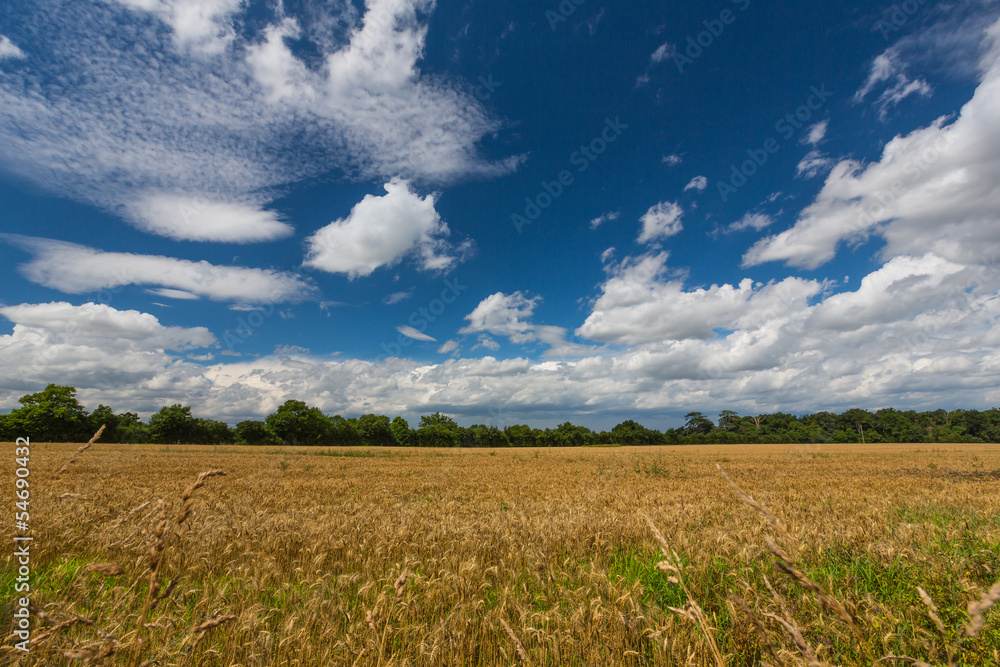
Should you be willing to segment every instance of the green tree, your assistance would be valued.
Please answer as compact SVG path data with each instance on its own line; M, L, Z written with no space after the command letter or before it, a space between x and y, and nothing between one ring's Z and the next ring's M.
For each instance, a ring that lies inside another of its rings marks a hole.
M89 425L88 429L94 433L104 424L105 429L98 442L116 443L120 441L119 425L121 421L121 417L115 414L113 410L108 405L101 404L94 410L90 414L88 418Z
M150 442L150 434L148 425L143 423L138 414L130 412L124 412L119 415L118 432L118 442L134 444L144 444Z
M519 424L506 426L504 431L511 446L518 447L527 447L536 446L536 438L530 426Z
M411 430L407 421L402 416L396 416L391 422L390 427L393 437L398 444L404 446L411 444Z
M369 414L359 417L357 424L357 428L364 444L374 446L391 446L397 443L393 434L388 416Z
M613 427L611 434L611 441L617 444L627 446L650 445L662 444L663 439L662 434L657 431L649 429L638 423L633 420L627 420Z
M330 420L330 427L329 444L337 446L358 446L365 444L358 427L358 420L335 415Z
M261 421L247 420L237 424L234 430L235 441L239 444L256 446L277 444L278 440L267 428L265 422Z
M216 420L200 418L195 418L195 431L192 442L199 444L227 444L234 442L234 435L232 430L227 423Z
M196 419L191 416L191 407L174 404L170 406L163 406L160 411L151 415L149 422L150 442L158 444L182 444L193 443L198 440L198 425Z
M700 412L690 412L685 415L685 430L689 435L694 434L706 434L713 430L714 426L713 422Z
M459 445L459 438L460 428L454 420L439 412L429 415L421 416L419 426L414 434L419 446L428 447L454 447Z
M33 440L51 442L79 442L88 440L93 434L86 412L76 398L76 391L75 387L49 384L43 391L23 396L19 400L22 406L8 414L6 421L6 429L14 437L27 437Z
M739 423L739 415L735 411L729 410L723 410L719 413L718 428L728 431L736 430Z
M304 402L295 400L288 400L264 420L268 430L285 445L314 445L329 444L333 426L330 419L323 414L318 408L308 406Z

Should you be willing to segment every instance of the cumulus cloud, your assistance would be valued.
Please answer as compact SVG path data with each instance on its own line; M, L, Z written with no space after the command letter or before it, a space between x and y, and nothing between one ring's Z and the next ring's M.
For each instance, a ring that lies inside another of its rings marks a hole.
M696 176L684 187L684 191L692 190L703 191L708 188L708 179L704 176Z
M790 278L779 283L755 286L752 280L744 279L736 286L727 284L687 290L682 279L667 277L667 252L624 259L620 264L609 267L609 277L601 287L601 294L593 304L591 313L576 331L578 336L600 342L633 345L657 341L713 338L716 329L736 329L760 317L760 313L767 313L772 317L804 310L808 299L819 293L823 287L819 282Z
M536 297L529 298L519 291L509 295L498 292L483 299L470 314L464 318L471 323L459 331L460 334L477 333L481 332L508 337L515 343L522 343L535 340L534 327L529 321L540 298Z
M432 3L428 0L370 0L362 17L346 3L324 14L305 9L291 17L279 3L265 28L243 18L249 8L238 0L124 0L118 3L79 3L58 12L34 12L20 2L11 9L27 32L45 35L34 67L17 69L0 80L0 167L61 195L88 202L120 215L147 232L191 240L260 241L287 235L290 230L267 205L287 186L326 172L369 179L401 176L420 182L441 183L471 176L487 177L515 170L521 157L492 161L482 158L478 143L501 128L476 98L442 77L425 77L419 69ZM320 53L321 62L308 67L285 43L292 35ZM2 47L11 58L16 47L7 39ZM167 30L149 24L154 16ZM205 202L205 210L184 203ZM188 218L177 207L192 209Z
M248 303L271 303L304 300L313 294L314 288L294 274L254 268L214 265L204 261L192 261L162 256L117 252L106 252L73 243L6 234L5 240L29 251L34 258L19 267L19 271L32 282L70 294L82 294L131 285L155 285L172 291L156 293L174 298L191 298L183 295L201 296L216 301L234 301Z
M613 344L565 358L451 358L436 364L395 358L377 362L286 353L207 366L180 360L161 350L212 345L212 335L202 330L160 327L146 314L117 315L107 307L55 305L50 312L22 306L0 313L15 320L15 332L0 339L0 407L16 407L16 397L45 385L52 376L79 388L81 400L91 408L99 402L148 414L173 401L199 406L199 413L233 422L267 415L287 399L307 397L329 414L402 414L411 419L440 410L473 424L499 405L515 421L544 425L570 420L605 429L628 417L659 426L668 415L679 419L690 406L708 412L729 408L745 414L847 409L858 405L934 409L947 394L950 404L986 408L1000 403L1000 298L1000 267L967 266L928 254L892 260L863 279L854 291L836 291L828 284L793 277L776 282L689 288L665 272L665 256L637 257L612 271L591 314L605 313L602 320L587 318L588 334ZM531 335L540 341L554 332L531 322L537 300L513 294L495 298L470 327L497 330L496 336ZM498 346L490 331L474 331L482 350ZM685 326L685 322L707 320L714 331ZM448 341L440 347L442 355L457 352L458 342ZM89 324L85 311L100 314Z
M649 209L640 219L642 226L638 239L638 243L646 243L678 234L683 228L681 220L683 209L675 202L660 202Z
M346 218L339 219L319 230L307 240L308 252L304 265L334 273L345 273L350 277L367 276L380 267L394 264L405 256L411 254L415 256L423 270L441 270L449 268L458 261L454 249L444 240L451 231L435 209L435 195L428 195L422 198L412 190L408 182L396 178L384 185L387 194L380 196L368 195L354 207Z
M163 326L154 316L132 310L117 310L107 305L91 303L75 306L65 302L53 302L0 307L0 315L14 323L12 334L0 336L0 367L17 371L0 373L0 387L8 391L34 390L58 378L60 383L92 388L117 388L140 397L146 389L178 379L177 390L203 389L208 383L185 364L169 354L166 350L183 351L213 346L216 338L204 327L187 328Z
M991 47L982 60L982 82L954 121L941 117L929 125L893 139L885 147L879 161L867 165L848 159L834 166L817 198L801 212L793 228L761 240L744 254L744 265L754 265L770 261L782 261L798 267L815 268L833 259L841 241L858 242L876 234L887 241L881 255L886 259L903 254L921 256L928 251L960 264L989 261L1000 249L1000 225L996 225L1000 194L995 185L1000 179L1000 117L993 111L1000 106L1000 21L987 30L987 40Z
M543 356L550 357L577 357L592 354L596 348L568 341L566 328L557 326L536 324L531 321L536 305L541 301L540 297L528 297L521 292L509 294L498 292L483 299L471 313L465 317L471 323L458 331L462 334L479 333L479 342L473 349L481 347L495 351L500 349L490 335L507 337L514 344L540 343L546 346Z
M678 154L669 154L671 155L666 155L661 158L662 163L672 167L680 164L683 160L682 156Z

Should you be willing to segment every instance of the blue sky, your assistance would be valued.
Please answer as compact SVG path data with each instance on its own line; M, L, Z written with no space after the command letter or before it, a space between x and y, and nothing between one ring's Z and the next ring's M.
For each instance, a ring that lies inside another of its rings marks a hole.
M411 418L439 410L465 423L553 425L567 420L602 429L631 417L656 428L676 425L687 411L792 412L862 408L990 407L999 404L1000 230L1000 6L997 2L815 3L793 9L763 0L675 3L526 2L143 0L28 3L14 0L0 22L0 251L5 265L0 310L0 410L51 382L75 385L83 402L148 413L174 401L192 405L196 414L233 421L266 415L287 398L302 399L332 414L383 413Z

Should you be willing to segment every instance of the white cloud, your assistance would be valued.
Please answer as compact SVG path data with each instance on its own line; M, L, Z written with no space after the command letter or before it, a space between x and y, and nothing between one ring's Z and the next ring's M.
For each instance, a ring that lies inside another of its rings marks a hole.
M596 229L605 222L617 220L620 216L620 212L616 211L603 214L591 220L589 224L591 229Z
M500 349L500 344L487 334L479 334L477 344L473 346L472 351L481 348L489 350L494 352Z
M482 300L470 314L465 317L471 323L459 331L460 334L484 332L509 337L513 343L522 343L535 340L534 327L528 320L532 315L540 297L529 298L519 291L509 295L497 292Z
M714 337L714 329L736 329L765 314L772 318L802 310L808 299L820 292L822 284L790 277L780 283L755 287L752 280L744 279L737 287L726 284L688 290L680 279L666 279L668 253L664 252L626 259L616 266L609 267L609 278L601 287L602 293L594 303L590 314L576 332L581 337L601 342L632 345L668 340L707 339Z
M20 272L31 281L69 294L81 294L131 285L154 285L219 301L235 301L247 303L272 303L303 300L313 294L314 288L293 274L261 269L214 265L204 261L193 261L161 256L116 252L105 252L73 243L7 234L6 240L31 252L33 259L19 267ZM176 298L176 293L157 293Z
M241 241L274 239L290 230L267 205L289 185L327 172L387 180L398 175L421 182L450 182L454 179L510 173L522 158L488 161L479 154L478 142L501 128L478 100L441 76L424 76L416 64L422 56L431 3L427 0L371 0L361 22L347 4L321 12L304 7L296 17L285 17L283 7L271 27L254 32L255 21L242 20L249 7L237 0L129 0L126 4L88 3L68 12L39 12L18 17L27 31L43 35L35 68L13 72L0 81L0 166L54 192L121 214L144 230L177 238ZM291 52L283 40L294 33L320 52L321 63L309 68ZM187 221L174 215L173 208L187 200L209 202L210 212ZM177 49L165 48L162 34L146 27L148 10L170 26ZM88 84L54 87L48 84L55 76ZM119 36L129 33L130 47L122 50ZM241 23L247 31L233 32L232 24Z
M640 219L642 223L642 229L638 238L638 243L647 243L658 239L665 238L678 234L683 228L681 221L683 210L678 204L671 202L660 202L649 209Z
M888 114L889 108L897 105L903 100L911 95L916 94L923 96L929 96L932 91L929 85L921 79L911 80L904 72L905 66L902 62L897 48L893 47L878 56L873 60L868 77L864 85L855 93L854 102L858 103L862 101L879 85L893 80L893 84L885 88L875 101L880 119L885 120Z
M887 144L879 161L866 165L849 159L833 167L816 199L801 212L793 228L761 240L744 254L744 264L753 265L769 261L784 261L796 267L815 268L832 259L842 241L862 241L875 233L887 241L881 254L886 259L905 254L919 257L929 251L958 264L991 261L1000 246L1000 227L997 223L1000 193L994 185L1000 181L1000 119L994 110L1000 107L1000 21L988 30L990 48L982 61L982 81L953 123L942 117L928 126L897 137Z
M409 338L415 340L427 342L437 342L435 338L423 333L414 327L406 325L398 326L396 331Z
M888 80L897 70L895 50L889 49L875 58L871 64L868 77L862 87L855 93L854 100L856 103L861 101L873 90L876 85Z
M126 6L154 13L172 28L177 44L183 48L212 53L219 53L233 40L235 31L233 27L232 16L241 8L242 0L117 0Z
M0 35L0 60L7 59L23 59L26 57L22 50L5 35Z
M401 291L390 294L384 299L384 303L388 305L393 305L406 300L412 297L414 291L410 290L411 291Z
M729 233L751 229L759 231L773 224L774 220L770 215L759 213L748 212L739 220L732 223L725 228L724 233Z
M655 63L662 62L673 57L676 51L676 46L668 42L661 45L654 51L651 57L651 61Z
M367 195L354 207L346 218L337 220L319 230L307 240L308 252L304 265L330 272L345 273L350 277L367 276L380 267L394 264L409 253L416 256L423 270L444 270L457 262L452 248L444 240L450 233L447 225L440 217L435 208L435 195L420 198L405 180L394 179L384 185L387 194L381 196Z
M164 288L145 289L147 293L168 298L183 300L197 300L201 298L197 295L187 291Z
M670 154L662 157L662 163L672 167L680 164L684 159L678 154Z
M708 188L708 179L704 176L696 176L684 187L684 191L692 190L703 191Z
M964 265L928 254L896 258L860 281L856 290L829 294L829 285L793 277L766 285L748 283L691 289L666 276L662 256L636 258L613 270L593 311L607 316L600 328L590 317L585 325L615 345L585 351L577 347L574 359L451 358L437 364L394 358L379 362L323 357L283 348L268 357L205 365L181 361L161 350L212 344L209 332L159 326L147 314L118 314L104 306L56 304L49 313L24 305L4 313L16 322L13 334L0 337L0 407L16 407L16 397L43 387L53 377L78 387L81 400L91 408L99 402L147 414L175 401L198 406L198 414L234 422L266 415L287 399L305 397L329 414L404 414L410 419L439 410L455 415L465 424L483 420L499 405L512 420L545 426L569 420L605 429L628 417L654 426L671 416L677 419L692 405L706 413L731 408L743 414L847 409L854 406L935 409L944 394L956 405L985 408L1000 404L1000 323L1000 268ZM491 310L510 315L478 320L501 334L531 332L540 342L562 331L530 323L534 310L525 296L504 295ZM487 350L498 345L488 331L476 331L477 345ZM721 333L693 330L684 323L706 319ZM455 353L458 343L444 342L441 354ZM619 318L627 321L615 331L609 325Z
M133 402L165 385L177 392L204 391L209 384L194 367L173 357L166 350L184 351L215 345L216 338L204 327L188 328L163 326L154 316L132 310L120 311L102 304L87 303L77 306L61 302L1 307L0 315L15 323L12 334L0 336L0 367L17 371L0 375L0 391L14 393L37 390L57 378L61 384L120 392L121 399Z
M267 241L288 236L293 233L293 228L282 221L275 212L262 209L256 205L236 202L210 201L200 197L161 193L147 196L131 203L127 208L129 217L144 231L179 240L231 242L244 242Z
M527 298L521 291L509 294L498 292L482 300L472 312L465 317L471 324L459 330L460 334L479 333L479 342L472 350L482 347L496 351L500 346L492 347L495 342L488 335L504 336L517 345L539 342L547 346L542 356L553 357L570 357L585 356L593 353L595 348L566 341L567 333L565 328L556 326L535 324L530 321L535 308L540 301L540 297Z
M458 350L459 346L458 342L454 340L448 340L439 347L438 353L443 354L450 354Z
M824 120L811 126L802 140L802 142L814 145L818 144L825 138L828 127L828 120Z
M798 164L796 168L796 176L801 178L811 179L832 168L834 160L818 150L812 150L803 157Z

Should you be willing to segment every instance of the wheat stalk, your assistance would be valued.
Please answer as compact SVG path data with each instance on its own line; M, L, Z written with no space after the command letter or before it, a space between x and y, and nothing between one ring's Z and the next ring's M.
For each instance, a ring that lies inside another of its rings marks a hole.
M506 621L501 618L500 622L503 628L514 644L517 653L522 662L528 665L532 664L525 649L512 629Z
M105 429L105 424L102 424L101 426L92 438L85 444L78 449L67 462L62 465L54 474L59 475L67 470L71 464L75 462L80 454L92 446L95 441L99 438Z

